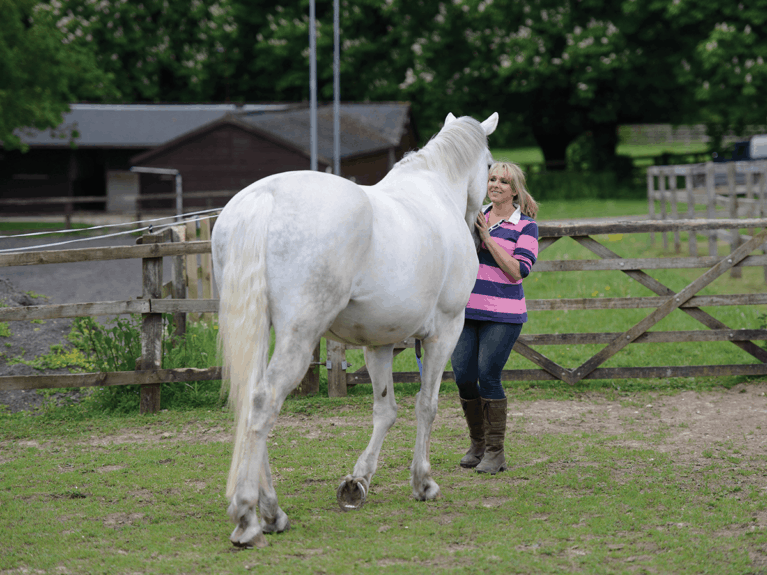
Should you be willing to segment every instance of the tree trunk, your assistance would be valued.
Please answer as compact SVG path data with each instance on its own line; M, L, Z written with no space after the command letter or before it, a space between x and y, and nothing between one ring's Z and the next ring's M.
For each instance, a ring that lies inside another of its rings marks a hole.
M580 118L584 116L567 103L568 94L567 90L554 90L550 89L537 91L532 99L530 113L530 125L536 141L543 153L547 170L566 170L566 152L568 145L584 130Z
M616 170L616 151L618 143L618 127L617 123L606 123L592 126L591 130L593 137L594 153L592 169L597 172L612 171Z
M566 169L566 151L568 146L572 139L565 140L562 134L557 133L553 134L543 133L538 132L534 129L533 131L536 141L544 156L545 165L547 171L562 171Z

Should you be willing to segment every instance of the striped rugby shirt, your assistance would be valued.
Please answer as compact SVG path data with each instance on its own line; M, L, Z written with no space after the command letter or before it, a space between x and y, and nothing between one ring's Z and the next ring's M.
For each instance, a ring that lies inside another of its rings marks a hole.
M478 277L467 305L465 316L468 319L508 323L524 323L528 320L522 280L516 281L500 268L483 242L478 253L479 263ZM490 228L490 234L502 248L518 261L522 278L527 277L537 258L538 252L538 228L536 222L531 218L522 214L518 206L516 210L507 220L501 220ZM492 203L483 208L487 220Z

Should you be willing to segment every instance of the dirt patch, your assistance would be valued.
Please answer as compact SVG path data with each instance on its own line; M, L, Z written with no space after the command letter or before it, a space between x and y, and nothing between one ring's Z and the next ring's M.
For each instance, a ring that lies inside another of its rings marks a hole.
M60 344L66 348L70 347L66 338L71 329L72 320L64 318L57 319L5 322L11 335L0 335L0 376L18 376L60 374L71 373L67 368L40 370L16 361L20 359L28 361L49 353L52 345ZM0 405L5 405L10 412L31 411L40 408L48 401L62 402L68 400L76 402L86 395L86 391L60 392L47 397L34 390L0 390ZM0 307L23 307L55 303L46 295L21 291L8 280L0 278Z

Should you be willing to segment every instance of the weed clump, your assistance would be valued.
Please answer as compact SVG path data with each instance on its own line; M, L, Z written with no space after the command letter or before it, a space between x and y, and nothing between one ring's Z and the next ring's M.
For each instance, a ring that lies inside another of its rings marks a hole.
M73 323L68 339L75 349L68 354L79 354L81 367L89 371L104 372L136 370L137 359L141 357L141 315L132 315L128 318L115 318L106 327L89 317L77 318ZM218 325L212 321L189 322L184 337L174 336L175 328L172 315L163 313L162 369L184 368L205 368L220 365L217 346ZM219 407L223 404L220 396L221 380L163 383L161 391L161 409L189 409L205 407ZM139 407L140 385L126 385L97 388L85 403L86 409L104 413L127 414L138 412ZM52 354L61 353L52 349Z

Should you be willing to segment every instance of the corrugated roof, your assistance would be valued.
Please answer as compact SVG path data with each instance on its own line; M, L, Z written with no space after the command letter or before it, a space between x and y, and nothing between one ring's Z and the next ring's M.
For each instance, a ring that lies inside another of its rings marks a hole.
M98 104L72 104L70 112L64 115L64 122L54 131L25 130L17 132L23 142L31 146L68 146L70 129L76 129L80 135L75 141L79 147L107 147L140 148L155 147L221 118L227 114L239 112L253 114L282 111L290 108L292 104L248 104L241 106L233 104L132 104L120 105ZM57 133L66 133L66 138L57 137Z
M340 150L342 158L390 148L398 146L409 122L409 103L392 103L344 104L340 106ZM297 148L307 153L310 151L310 109L303 107L280 112L255 115L245 113L239 116L240 120L292 144ZM333 158L333 105L325 105L318 108L318 155L325 158Z

